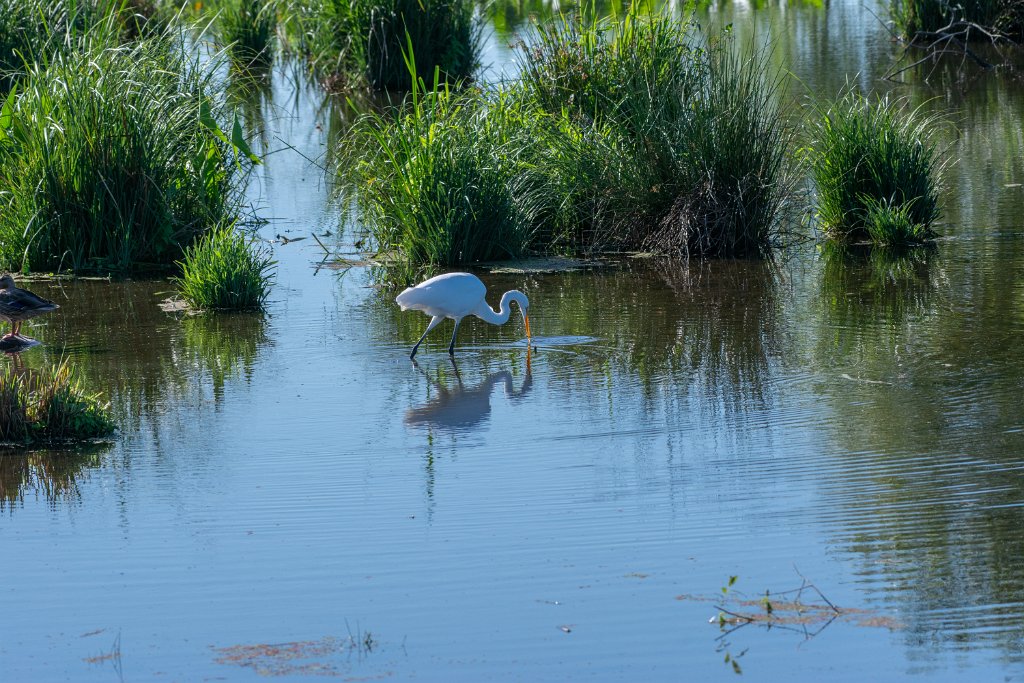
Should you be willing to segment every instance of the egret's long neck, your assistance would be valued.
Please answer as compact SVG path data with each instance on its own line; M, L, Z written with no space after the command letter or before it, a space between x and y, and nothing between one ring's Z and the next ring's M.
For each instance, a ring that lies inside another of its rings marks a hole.
M500 304L500 311L496 312L488 306L484 300L473 314L490 324L501 325L508 321L511 313L510 301L515 301L519 304L521 308L528 306L526 296L520 292L515 290L509 290L503 295Z

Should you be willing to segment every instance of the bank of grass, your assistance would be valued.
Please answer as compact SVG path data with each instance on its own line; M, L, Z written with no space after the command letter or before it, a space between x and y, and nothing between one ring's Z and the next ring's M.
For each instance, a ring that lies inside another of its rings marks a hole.
M16 368L13 363L6 363L0 374L0 441L22 445L37 443L52 443L91 439L110 435L116 429L107 408L96 395L86 392L68 364L62 361L57 365L36 370Z
M193 310L224 310L241 311L261 309L269 293L275 264L267 248L232 225L225 225L208 233L187 249L180 265L182 274L174 280L183 299Z
M415 55L419 78L430 84L436 70L444 82L453 82L470 78L478 65L482 38L480 27L474 20L474 3L469 0L324 0L305 11L297 10L290 13L290 39L293 45L308 58L314 71L330 90L370 89L408 91L410 84L405 58L411 50Z
M398 265L399 281L421 270L524 255L531 251L560 253L616 249L639 249L698 256L755 256L765 254L778 240L792 185L788 167L791 131L780 103L781 77L767 71L762 53L748 59L739 57L729 38L708 42L696 27L664 13L634 9L623 19L596 20L585 12L547 24L520 54L520 79L498 89L442 89L430 94L417 89L401 111L363 117L345 142L353 162L341 165L362 209L366 225L383 260Z
M237 123L230 137L216 123L227 117L221 92L213 76L215 65L193 56L177 33L170 32L123 44L113 44L102 34L90 33L74 40L76 49L54 53L46 64L31 64L23 81L6 97L0 116L0 267L12 270L72 270L78 272L125 273L169 267L198 235L237 216L248 151Z
M934 129L940 121L919 109L909 109L901 102L884 98L871 100L851 90L826 110L816 110L807 155L816 190L816 217L828 238L843 242L871 242L890 245L916 244L933 236L931 225L939 218L938 187L941 162L934 138Z

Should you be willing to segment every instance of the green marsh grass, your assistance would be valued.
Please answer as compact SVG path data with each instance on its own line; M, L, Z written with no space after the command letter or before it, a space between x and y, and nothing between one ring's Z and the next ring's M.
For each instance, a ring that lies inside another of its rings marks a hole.
M81 40L77 52L56 53L46 65L32 65L23 83L11 91L0 112L0 267L15 270L73 270L77 272L128 272L169 267L199 234L237 217L245 167L252 161L237 121L229 139L216 122L226 117L223 96L212 75L215 65L190 55L177 33L168 33L115 47L91 34Z
M780 103L784 77L768 71L762 50L744 58L728 36L708 41L696 26L659 11L647 11L634 7L623 17L596 19L588 10L539 27L537 38L519 52L522 87L546 115L555 119L562 134L550 138L551 153L544 155L551 186L568 193L561 216L569 222L558 234L576 229L578 242L592 241L598 249L612 246L708 256L738 256L763 254L779 236L783 213L792 185L786 164L792 133Z
M813 140L806 151L817 193L816 216L825 234L833 240L849 242L871 241L892 245L917 243L932 236L931 225L939 218L938 187L941 162L933 135L939 120L918 109L909 110L900 102L884 98L873 101L851 91L825 111L818 110L812 133Z
M75 51L79 41L87 35L114 45L162 30L167 24L167 13L150 0L0 0L0 84L6 92L25 72L26 66L49 61L54 54Z
M278 0L222 0L215 6L219 8L217 19L218 33L222 43L226 45L233 64L243 68L269 66L273 60L278 18Z
M330 89L355 89L367 87L377 90L408 90L411 85L406 59L411 49L415 56L418 78L430 84L436 69L446 83L469 79L478 65L482 38L479 25L474 21L474 4L469 0L324 0L312 11L292 13L293 23L297 25L300 47L310 60L314 70Z
M37 370L19 368L13 363L7 363L0 373L0 441L21 444L86 440L110 435L116 428L109 415L107 406L95 395L87 393L67 363L63 362L57 365Z
M495 89L444 87L438 75L431 89L420 80L398 111L363 116L344 143L343 182L360 209L381 261L391 268L392 278L407 282L436 269L481 261L516 258L532 252L563 253L627 248L706 256L759 256L779 240L792 185L788 164L792 130L779 103L782 78L766 72L760 53L748 59L737 56L730 41L706 42L694 26L663 14L633 10L621 20L595 21L586 13L540 27L538 38L521 52L521 79Z
M515 258L527 253L539 209L537 202L537 183L526 171L535 149L537 121L505 92L486 93L473 88L457 91L439 83L430 91L420 82L401 112L371 113L358 120L345 144L351 163L339 163L353 192L350 196L359 206L379 256L388 264L393 278L407 283L437 268L481 261Z
M193 310L261 310L269 292L275 264L267 248L232 225L226 225L210 232L186 250L181 266L181 276L175 279L182 297Z

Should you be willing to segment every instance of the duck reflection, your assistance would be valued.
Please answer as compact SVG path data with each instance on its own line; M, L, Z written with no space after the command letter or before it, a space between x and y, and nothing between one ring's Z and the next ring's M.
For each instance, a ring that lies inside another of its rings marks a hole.
M436 395L424 404L409 409L405 414L404 423L409 426L424 427L455 432L470 431L485 422L491 413L491 396L496 385L503 385L506 396L512 401L518 401L524 398L532 388L532 376L530 366L530 354L528 351L525 376L519 389L515 390L514 377L510 370L503 370L489 374L480 383L467 387L463 382L457 364L451 358L456 384L450 388L430 376L414 361L413 365L437 390Z

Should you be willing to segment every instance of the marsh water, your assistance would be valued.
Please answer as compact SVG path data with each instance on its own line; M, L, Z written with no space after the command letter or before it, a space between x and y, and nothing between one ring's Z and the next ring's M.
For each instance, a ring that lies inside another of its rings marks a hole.
M308 235L314 231L333 253L357 256L355 231L341 224L321 170L342 120L318 90L282 68L246 115L269 154L249 190L279 267L267 316L182 317L159 308L174 288L166 281L34 282L32 289L61 303L60 311L25 327L45 344L2 362L37 366L66 359L110 401L121 430L114 442L75 452L2 452L0 467L0 681L285 680L562 681L1020 680L1024 675L1024 201L1024 89L1011 77L941 68L904 74L910 85L879 80L900 53L876 18L884 9L846 0L832 4L706 7L701 21L772 39L774 59L799 79L792 97L837 92L846 83L908 97L950 118L942 238L934 248L901 255L831 253L808 241L770 263L673 261L627 257L569 272L482 273L493 299L513 286L528 293L537 349L528 350L517 318L503 327L465 322L455 363L446 354L448 325L428 338L413 365L407 356L428 318L400 312L364 266L339 268ZM523 7L509 5L494 15L487 51L492 74L501 73ZM774 619L743 624L730 614L764 615L766 590Z

